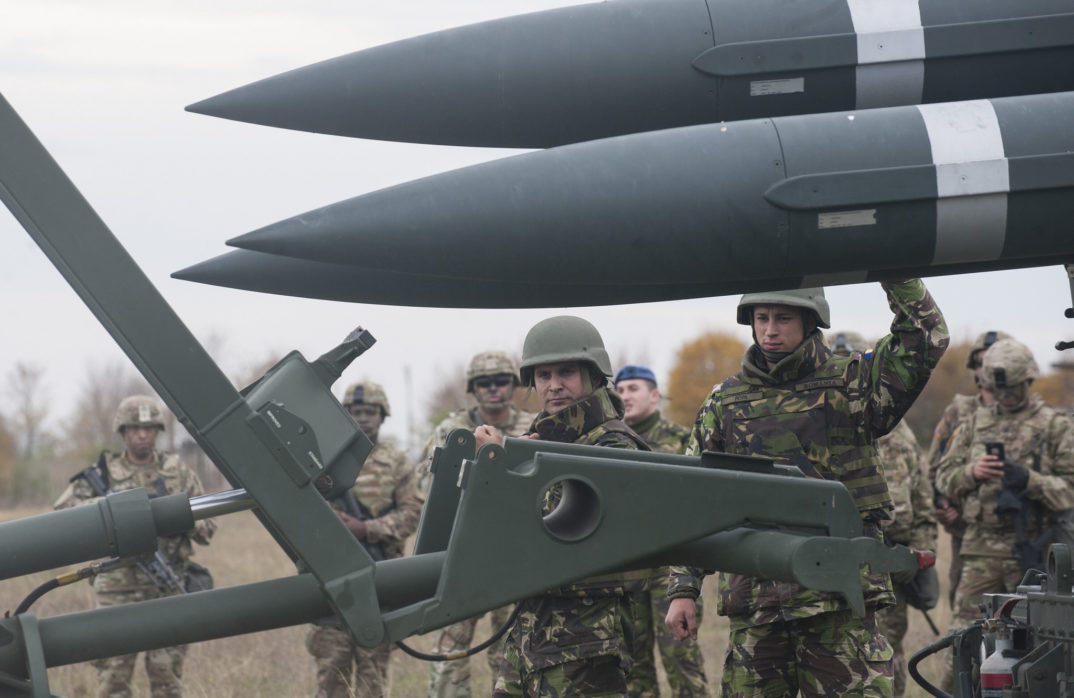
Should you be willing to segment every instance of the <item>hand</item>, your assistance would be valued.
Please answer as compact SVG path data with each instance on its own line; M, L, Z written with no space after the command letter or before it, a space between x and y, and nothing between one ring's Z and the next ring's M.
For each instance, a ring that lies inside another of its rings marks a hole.
M674 599L671 601L665 622L677 640L684 640L688 637L693 640L697 639L696 605L693 599L683 597Z
M350 515L340 510L338 513L341 519L349 531L359 540L365 540L368 534L368 529L366 522Z
M1003 461L991 454L986 454L973 464L973 475L977 480L998 479L1003 477L1004 472Z
M935 515L938 522L946 528L950 527L956 523L960 518L959 511L952 506L945 498L935 510Z
M1029 472L1026 468L1016 461L1008 459L1004 461L1003 472L1003 487L1018 491L1026 489L1029 477Z
M481 425L474 430L474 434L476 442L476 449L480 449L484 445L488 443L492 443L503 446L503 435L495 428L488 425Z

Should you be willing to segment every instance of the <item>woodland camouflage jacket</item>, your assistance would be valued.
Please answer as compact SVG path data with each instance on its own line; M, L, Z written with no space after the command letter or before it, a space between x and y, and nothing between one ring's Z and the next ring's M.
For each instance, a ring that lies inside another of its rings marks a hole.
M703 450L774 457L778 462L797 466L808 477L844 482L865 519L867 533L879 533L875 522L888 518L892 505L874 443L894 428L920 393L950 341L943 316L919 279L882 284L894 315L890 334L880 340L870 355L833 356L818 330L769 371L756 344L745 353L741 372L716 386L697 414L688 453L696 455ZM731 617L732 629L846 609L846 601L837 594L808 590L795 584L748 578L722 572L719 579L719 613ZM669 597L699 595L702 571L675 567ZM888 576L862 574L867 603L876 607L893 602Z

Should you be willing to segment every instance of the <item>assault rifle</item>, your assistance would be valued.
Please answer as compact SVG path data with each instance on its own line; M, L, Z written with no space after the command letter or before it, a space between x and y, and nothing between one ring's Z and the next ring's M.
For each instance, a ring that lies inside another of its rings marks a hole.
M158 548L152 558L137 562L136 566L146 574L162 593L186 593L185 585L163 553ZM102 451L95 466L89 466L71 478L71 482L80 478L87 482L96 496L103 497L114 492L107 481L108 475L106 461L108 452Z
M340 505L347 514L362 521L367 521L376 518L368 508L361 504L354 494L352 489L348 488L344 493L337 497L335 501ZM373 560L377 562L387 559L381 542L373 543L364 540L359 541ZM390 507L381 513L382 515L391 508Z

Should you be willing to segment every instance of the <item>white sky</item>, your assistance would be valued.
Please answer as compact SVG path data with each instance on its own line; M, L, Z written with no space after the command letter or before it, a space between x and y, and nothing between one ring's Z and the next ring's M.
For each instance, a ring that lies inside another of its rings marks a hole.
M560 310L498 311L417 309L296 299L206 286L169 279L170 273L227 251L224 240L313 208L412 179L515 152L366 141L272 129L185 113L185 105L261 78L366 47L453 26L569 4L567 0L411 0L405 3L329 0L102 1L6 0L0 30L0 89L191 329L202 341L223 336L223 367L229 374L270 354L297 349L311 359L333 346L356 324L371 329L379 344L355 362L338 385L366 376L385 383L396 414L385 425L386 433L402 437L410 420L423 417L425 387L436 383L436 373L464 363L479 350L498 347L518 353L525 331L535 322ZM45 365L49 402L55 417L64 417L87 365L123 355L6 209L0 208L0 293L8 299L0 342L0 382L16 360ZM1054 341L1074 337L1074 325L1061 316L1072 300L1062 267L931 279L928 284L944 310L956 340L998 327L1028 342L1044 367L1057 359ZM735 297L571 310L593 322L602 332L613 357L648 362L665 381L678 347L708 329L735 330L745 342L749 333L733 324ZM835 327L879 337L891 320L878 284L829 288ZM409 367L414 388L408 395L404 374Z

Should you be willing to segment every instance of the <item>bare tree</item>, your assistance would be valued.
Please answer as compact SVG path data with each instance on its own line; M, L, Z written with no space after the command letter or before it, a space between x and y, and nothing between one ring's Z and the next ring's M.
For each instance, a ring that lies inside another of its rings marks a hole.
M93 457L100 450L114 444L117 438L113 429L113 418L119 402L127 396L137 394L154 394L147 382L128 365L119 361L109 361L87 366L82 385L75 399L72 413L65 426L65 452L82 460ZM174 429L169 429L168 434L174 434ZM175 420L167 412L168 419Z
M19 361L8 374L8 392L13 408L11 418L13 431L15 435L17 457L21 459L30 459L38 452L39 442L44 435L44 424L48 414L47 399L42 383L45 368L37 365Z

